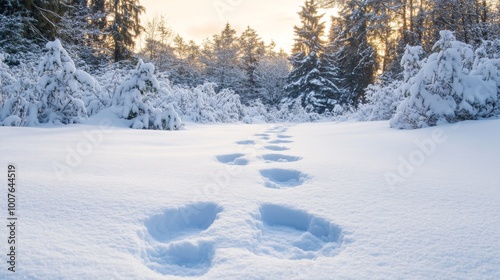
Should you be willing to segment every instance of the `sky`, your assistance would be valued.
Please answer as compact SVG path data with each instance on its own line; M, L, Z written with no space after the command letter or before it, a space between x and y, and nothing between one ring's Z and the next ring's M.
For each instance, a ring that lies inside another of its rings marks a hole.
M144 26L147 19L162 15L166 18L168 26L177 34L181 35L186 40L193 40L199 44L206 38L221 32L227 22L236 30L238 35L249 26L253 28L268 45L273 39L277 46L278 51L281 47L288 53L293 43L293 26L300 24L298 13L305 0L141 0L140 3L147 9L142 21ZM325 16L325 20L329 17Z

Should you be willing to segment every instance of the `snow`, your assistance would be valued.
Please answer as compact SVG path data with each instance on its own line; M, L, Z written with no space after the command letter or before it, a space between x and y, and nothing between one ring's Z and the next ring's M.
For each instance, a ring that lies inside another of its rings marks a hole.
M469 121L457 124L406 131L390 129L388 122L351 123L263 124L187 124L186 129L177 131L133 130L110 110L105 110L78 125L39 127L0 127L0 167L12 162L17 168L18 228L18 256L16 277L30 279L298 279L434 279L500 279L500 203L498 142L500 137L500 120ZM11 274L3 261L0 278L4 279ZM276 146L268 143L279 139L290 141ZM0 240L6 240L8 231L0 229ZM0 180L6 182L6 172L2 172ZM386 182L387 175L399 180ZM2 241L2 253L6 250L7 243Z

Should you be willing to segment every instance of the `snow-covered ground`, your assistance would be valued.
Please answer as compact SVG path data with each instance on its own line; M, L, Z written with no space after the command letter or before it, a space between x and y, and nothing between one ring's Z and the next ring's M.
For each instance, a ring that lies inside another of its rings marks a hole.
M85 125L37 128L18 128L0 127L0 182L4 182L1 216L6 223L7 163L14 163L17 169L17 273L7 271L7 227L0 230L2 263L0 277L15 276L28 279L163 279L167 278L244 279L500 279L500 120L478 121L427 129L404 131L390 129L387 122L359 123L335 123L228 125L201 125L188 123L185 130L171 132L134 130L123 127L110 115L101 114Z

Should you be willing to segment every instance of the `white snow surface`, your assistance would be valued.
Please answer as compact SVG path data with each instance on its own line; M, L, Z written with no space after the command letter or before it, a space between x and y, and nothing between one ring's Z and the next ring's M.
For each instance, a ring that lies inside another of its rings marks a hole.
M104 112L89 119L86 124L29 128L0 127L0 165L5 169L0 174L0 181L4 182L1 217L6 221L6 201L7 163L14 163L17 169L17 273L8 272L6 262L7 228L0 229L1 253L0 278L55 279L387 279L500 279L500 159L499 154L500 120L477 121L409 131L390 130L388 122L353 123L259 124L187 124L186 129L178 131L146 131L126 128L113 114ZM388 176L399 180L387 182Z

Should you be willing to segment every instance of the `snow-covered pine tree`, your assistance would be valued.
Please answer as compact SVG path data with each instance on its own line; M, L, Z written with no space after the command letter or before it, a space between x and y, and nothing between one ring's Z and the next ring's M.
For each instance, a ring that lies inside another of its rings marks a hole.
M413 77L416 76L422 67L422 62L425 52L421 46L411 46L407 45L404 53L401 60L401 66L403 69L403 82L406 83Z
M438 51L433 53L426 61L417 75L409 80L409 97L401 103L395 116L390 122L392 127L406 129L419 128L437 125L441 123L448 123L491 116L498 98L496 84L491 81L485 81L476 75L469 74L473 56L472 47L456 40L452 32L448 31L440 31L441 39L435 44L434 49Z
M82 120L87 118L87 111L83 100L84 90L87 94L89 89L94 89L97 85L96 81L87 73L81 70L77 70L73 61L61 44L60 40L56 40L46 44L47 52L40 62L38 70L40 78L38 82L40 94L39 117L40 123L58 123L67 124L78 123Z
M483 41L482 45L475 51L475 56L473 68L470 74L479 76L485 82L492 82L496 84L497 90L497 96L500 100L500 40L495 40L493 41ZM497 101L494 114L498 116L500 115L500 102Z
M369 42L369 7L372 1L347 1L341 12L342 16L339 20L342 27L339 34L336 38L338 42L338 48L334 55L337 65L340 69L340 76L341 86L343 90L349 93L347 103L355 106L363 100L364 91L367 86L373 83L376 69L376 52Z
M341 70L338 66L337 54L338 46L337 39L339 35L339 28L333 17L329 34L328 35L328 41L321 57L320 66L320 70L327 82L324 87L323 91L328 99L328 108L333 109L338 104L339 106L346 105L349 99L349 94L340 87L342 81L340 76Z
M25 105L20 103L23 101L18 99L17 93L14 93L13 86L17 81L13 76L8 66L4 63L5 55L2 53L0 53L0 125L9 126L22 126L22 117Z
M7 65L1 62L9 55L0 54L0 125L9 126L36 126L38 123L38 99L36 66L33 64L25 64L21 62L16 72L13 72Z
M112 1L108 1L111 22L110 20L107 30L112 40L112 47L114 54L114 61L117 62L125 59L130 58L135 44L135 40L141 33L144 29L140 24L140 16L145 10L138 0L116 0Z
M246 27L248 28L243 32L239 38L239 43L241 55L240 59L241 61L241 68L245 71L246 75L244 82L244 92L240 93L241 99L245 102L256 99L258 95L258 88L256 78L256 71L257 65L264 55L265 51L265 45L259 37L256 31L250 27Z
M160 88L158 80L154 77L154 65L150 63L145 63L140 59L137 66L127 79L122 82L117 88L114 94L112 103L115 111L119 117L129 120L132 128L139 129L179 130L183 125L181 119L171 104L167 105L165 109L161 107L165 105L164 99L167 94Z
M332 84L321 71L321 65L320 58L325 44L321 38L324 32L325 26L324 22L320 22L323 15L318 15L318 3L314 0L306 0L302 9L299 13L302 25L299 27L295 26L295 43L292 52L291 61L293 68L287 79L287 83L285 89L289 95L285 100L285 104L293 104L297 98L304 108L311 104L317 112L322 112L329 106L329 100L325 93L325 88Z

